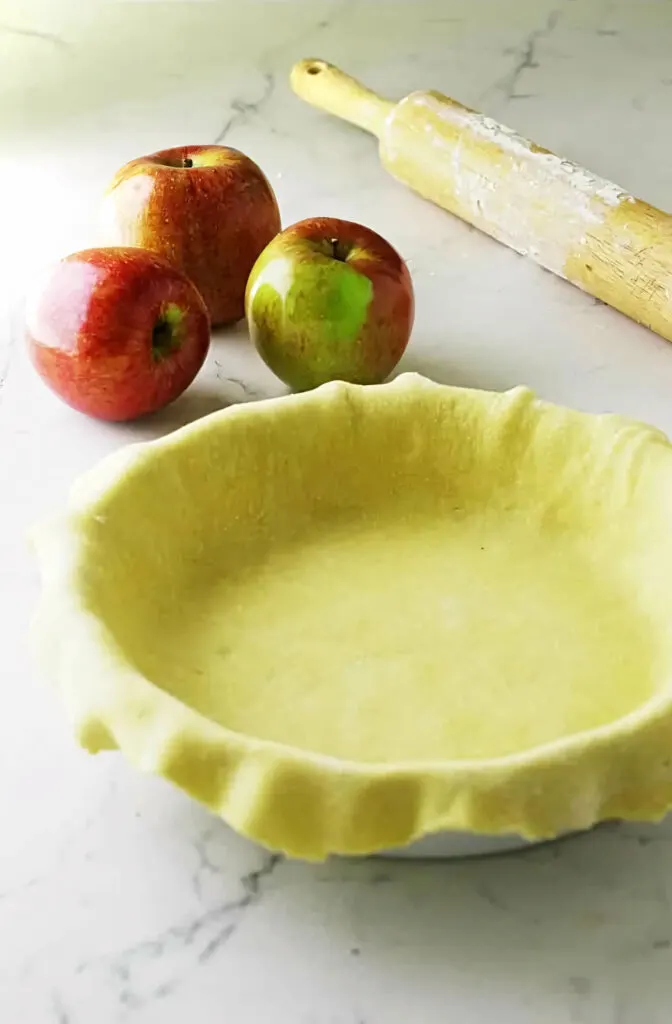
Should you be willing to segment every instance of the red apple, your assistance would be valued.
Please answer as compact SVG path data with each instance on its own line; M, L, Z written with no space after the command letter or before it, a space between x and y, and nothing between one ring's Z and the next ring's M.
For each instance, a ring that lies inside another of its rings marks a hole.
M27 341L32 362L45 383L71 407L96 418L117 421L130 420L163 407L180 395L194 379L205 359L209 345L209 317L201 294L187 277L156 254L137 248L112 247L85 250L65 257L52 268L26 310Z
M280 229L280 216L274 192L260 168L242 152L228 147L212 145L168 149L131 161L118 171L107 192L103 206L104 241L110 244L139 246L159 253L190 277L204 297L213 325L236 321L243 317L245 285L251 269L259 254Z
M407 267L395 249L377 233L359 224L331 218L315 218L291 225L273 239L258 259L249 278L246 296L246 310L251 337L264 361L279 378L295 390L304 390L335 379L362 384L380 383L391 373L405 351L414 319L413 287Z

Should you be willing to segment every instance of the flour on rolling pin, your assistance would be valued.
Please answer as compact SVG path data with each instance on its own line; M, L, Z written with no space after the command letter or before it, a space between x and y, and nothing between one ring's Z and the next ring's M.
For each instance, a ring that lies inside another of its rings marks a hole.
M384 163L396 175L407 181L404 171L404 153L409 141L407 133L415 119L404 107L424 107L423 128L440 157L442 181L428 190L428 198L434 198L436 186L442 191L441 204L522 255L528 255L545 268L564 278L567 258L577 246L585 244L591 225L603 224L608 208L635 202L635 198L613 183L594 175L578 165L536 145L507 126L438 94L415 92L401 101L381 134L385 139ZM443 131L436 131L435 119L442 121ZM447 161L451 164L449 174L445 173Z
M672 341L672 217L570 161L565 160L492 119L434 91L416 92L395 103L382 98L324 60L301 60L292 70L291 81L295 92L310 103L353 122L378 137L381 162L399 180L433 202L665 337Z

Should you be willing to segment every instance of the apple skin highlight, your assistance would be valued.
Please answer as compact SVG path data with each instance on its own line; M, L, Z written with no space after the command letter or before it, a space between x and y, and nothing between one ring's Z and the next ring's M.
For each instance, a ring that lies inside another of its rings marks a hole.
M190 385L204 362L210 344L209 315L199 291L185 275L152 252L135 248L114 247L85 250L66 256L51 269L36 295L29 301L26 320L26 340L31 361L41 378L62 400L76 410L101 420L129 421L161 408L175 399Z

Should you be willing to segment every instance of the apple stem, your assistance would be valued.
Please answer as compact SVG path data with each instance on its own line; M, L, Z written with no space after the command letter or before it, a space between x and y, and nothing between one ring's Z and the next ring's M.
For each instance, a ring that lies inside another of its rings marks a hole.
M348 245L335 237L329 240L332 251L331 255L335 259L342 262L346 262L349 249Z
M193 166L193 162L191 158L187 156L183 158L183 167L186 168L192 168Z

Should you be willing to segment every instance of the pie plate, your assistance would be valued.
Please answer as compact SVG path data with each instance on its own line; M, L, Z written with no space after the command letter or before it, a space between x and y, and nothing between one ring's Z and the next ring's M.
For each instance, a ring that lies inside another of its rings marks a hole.
M672 804L672 446L660 431L611 415L595 416L543 403L525 389L494 393L448 387L409 373L376 388L332 383L309 393L225 409L161 439L124 448L75 483L67 512L33 531L43 584L34 631L45 669L54 676L76 736L89 752L118 748L137 768L163 775L216 812L240 832L271 848L308 859L399 850L419 840L436 849L436 832L463 833L456 846L470 853L585 829L604 818L660 819Z

